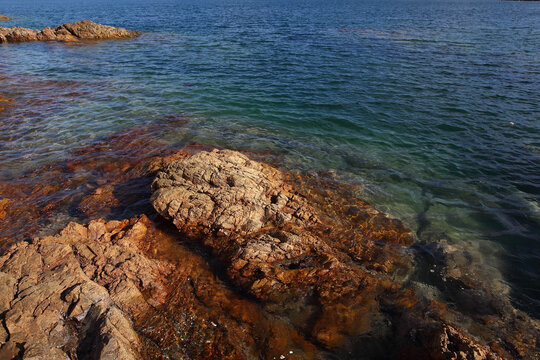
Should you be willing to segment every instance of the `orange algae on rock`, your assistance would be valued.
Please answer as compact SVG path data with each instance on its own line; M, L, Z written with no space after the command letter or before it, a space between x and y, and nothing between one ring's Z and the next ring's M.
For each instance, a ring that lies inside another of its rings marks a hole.
M152 185L152 204L161 215L170 220L188 238L211 249L233 283L261 302L267 311L289 319L294 328L307 337L319 351L319 357L326 350L345 357L358 351L373 357L435 358L446 359L461 358L500 359L494 350L506 356L508 352L486 346L447 323L452 317L452 312L439 305L425 301L393 279L397 275L406 276L410 263L401 246L412 243L412 235L399 221L389 218L362 202L343 197L344 192L328 187L313 186L300 177L294 178L238 152L225 150L215 150L210 152L203 151L174 161L158 173Z
M106 217L119 219L150 210L147 199L150 195L150 164L159 162L161 158L173 152L168 145L158 141L159 135L184 122L183 117L170 117L166 123L124 130L68 153L65 158L10 177L0 178L0 201L3 201L0 213L0 248L4 249L14 242L33 236L48 224L58 222L57 218L68 212L76 218L92 219ZM6 143L18 141L9 135L12 128L17 128L17 123L24 120L24 109L28 100L23 96L19 96L9 111L5 129L0 128L0 139ZM43 86L52 90L65 87L65 97L73 94L72 84L32 82L28 80L29 86ZM56 99L45 99L50 102Z
M242 153L194 145L177 151L156 140L164 131L185 121L183 117L171 117L153 125L122 131L70 153L67 159L41 167L14 179L0 183L0 225L5 247L16 238L31 236L42 227L44 218L53 220L67 206L82 219L106 217L120 220L118 226L127 231L135 224L146 233L121 243L140 253L152 264L160 264L165 272L151 280L160 286L147 286L137 279L132 265L111 269L80 244L76 246L80 266L93 275L88 277L106 290L137 336L137 341L128 343L132 353L143 358L224 358L235 359L266 358L325 358L328 353L346 358L362 353L374 357L454 359L475 356L479 359L534 357L536 323L507 313L503 316L475 317L480 325L471 326L472 336L455 324L459 314L441 304L420 298L405 284L413 265L406 249L414 241L411 232L402 224L354 197L342 184L316 176L285 173ZM86 227L90 235L83 242L108 241L100 231L115 232L109 222L95 221ZM149 203L153 179L153 205L166 218L172 220L180 232L157 217ZM121 220L144 212L150 219ZM129 280L133 283L114 283L118 277ZM64 348L85 349L85 343ZM0 349L20 349L12 343ZM67 306L62 302L54 302L51 306ZM123 251L118 250L114 256L122 257ZM497 334L496 328L504 329L503 334Z
M255 357L272 358L293 349L304 358L312 358L318 349L285 320L265 311L259 303L248 298L231 286L205 254L192 250L190 244L183 241L179 242L177 231L165 224L156 227L150 239L149 251L173 264L176 270L168 277L170 292L165 306L149 312L135 323L145 338L150 340L145 354L147 358L159 358L165 354L172 358L180 358L179 354L186 353L192 358L250 359Z

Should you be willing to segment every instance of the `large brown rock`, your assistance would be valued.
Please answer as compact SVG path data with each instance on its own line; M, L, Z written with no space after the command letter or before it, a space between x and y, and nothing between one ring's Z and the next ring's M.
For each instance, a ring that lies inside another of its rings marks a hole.
M97 24L88 20L78 21L80 22L66 23L54 29L55 33L64 28L76 38L83 40L96 40L107 39L128 38L140 35L139 31L132 31L121 28Z
M381 356L380 349L373 350L371 342L362 339L381 339L377 334L386 333L391 347L386 353L386 357L457 359L501 359L487 346L446 324L437 305L424 302L393 279L404 256L392 255L392 250L399 254L399 244L410 243L410 235L398 221L388 218L365 204L348 205L344 210L332 210L338 202L330 197L318 203L314 197L309 199L296 190L285 174L266 164L258 162L239 152L227 150L200 151L174 161L158 172L152 185L153 193L151 201L155 209L165 218L171 220L182 233L212 249L214 256L220 260L232 282L260 301L274 313L287 317L293 325L325 349L342 354L364 347L366 356ZM418 338L416 343L409 341L416 333Z
M173 162L157 174L156 178L152 185L154 191L151 201L156 210L163 216L171 221L185 233L223 236L252 234L271 224L298 223L317 222L316 218L311 212L306 202L294 193L293 189L283 181L281 173L268 165L250 160L247 156L235 151L225 150L217 150L210 152L200 152L190 157Z
M0 14L0 21L7 21L12 20L12 19L5 15Z
M386 229L391 230L394 223L373 209L366 206L364 210L357 208L351 218L362 217L363 228L359 228L350 236L341 239L335 228L345 225L349 227L355 224L343 219L339 224L321 220L325 215L318 205L309 203L308 199L295 190L282 172L266 164L253 160L240 152L228 150L215 150L210 152L204 151L174 161L158 172L152 185L153 193L151 201L155 209L164 217L172 221L181 232L195 239L201 239L217 253L228 266L229 275L256 297L278 299L284 295L306 291L306 287L318 293L322 284L335 283L338 290L333 292L334 297L340 296L341 291L350 291L346 286L338 286L342 279L336 275L342 271L350 275L355 283L369 283L371 278L365 271L350 265L345 252L364 263L381 262L382 258L376 254L374 241L393 242L393 236L381 236L380 231L374 235L373 228L379 228L378 223L385 222ZM387 269L391 269L393 259L389 258ZM341 241L346 242L347 246L340 250ZM332 239L331 243L324 238Z
M18 27L7 28L5 27L0 27L0 43L10 43L36 41L72 41L120 39L137 37L142 33L128 30L122 28L118 28L110 26L97 24L88 20L83 20L77 22L64 24L53 29L46 27L40 31L36 30Z
M25 42L36 41L38 32L39 31L30 29L18 27L6 28L0 27L0 41L9 43L14 42Z
M90 217L120 218L134 212L151 216L116 222L93 221L87 226L72 224L59 235L13 246L0 261L0 305L0 331L1 359L17 355L55 358L50 344L63 344L60 356L83 359L91 347L98 358L139 356L144 359L265 359L377 358L424 359L538 359L536 325L521 314L494 315L471 317L446 308L443 303L423 298L405 286L410 259L405 255L412 238L409 230L398 221L347 195L344 185L313 177L282 172L241 153L230 151L201 151L201 147L189 147L154 159L155 154L168 154L132 130L79 151L77 161L69 160L59 173L53 167L47 178L20 195L11 191L0 204L0 221L8 226L36 210L35 188L52 181L60 190L74 184L60 181L67 168L103 173L108 175L77 199L77 210ZM150 182L154 179L155 203L158 191L190 191L178 208L198 213L200 194L210 194L212 210L197 218L182 217L181 211L162 214L169 219L179 219L177 225L186 238L147 206ZM68 246L64 260L82 285L59 296L45 290L58 279L66 279L56 290L72 283L68 274L58 273L64 264L57 255L45 251L50 242ZM44 318L30 301L22 308L12 309L19 300L18 287L25 283L18 274L23 266L28 279L38 278L32 289L39 299L50 294L43 302ZM16 309L21 313L20 334L35 326L46 342L11 341L8 326L17 334ZM61 325L70 326L67 330L43 331L54 308L58 310ZM137 342L126 341L106 325L116 323L122 335L137 331ZM103 295L110 307L87 305L92 294ZM122 160L122 155L135 146L143 158ZM237 213L225 211L235 205L240 214L256 214L255 219L238 218ZM112 311L125 320L106 320ZM32 233L31 219L20 232ZM18 213L13 210L23 201L28 202ZM103 339L113 339L106 353ZM35 249L18 255L17 249ZM277 201L281 192L289 200ZM39 196L50 197L50 189ZM220 212L226 221L218 222Z
M0 329L0 359L20 358L25 359L47 358L52 359L79 359L93 353L93 359L137 359L140 346L139 338L133 327L129 314L142 313L164 300L159 295L163 293L162 277L171 271L166 263L148 259L139 248L139 243L146 234L145 218L121 221L93 221L87 226L71 223L57 236L35 239L32 243L22 242L15 245L0 259L0 310L2 318ZM143 296L143 292L155 294Z

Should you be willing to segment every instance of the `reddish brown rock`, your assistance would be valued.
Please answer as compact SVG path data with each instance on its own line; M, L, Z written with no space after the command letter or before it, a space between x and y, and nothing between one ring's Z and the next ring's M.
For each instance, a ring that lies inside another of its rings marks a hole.
M0 220L4 219L7 215L7 209L9 204L11 200L7 198L3 198L1 199L0 200Z
M366 356L381 356L381 352L362 339L376 339L380 346L385 341L376 333L387 333L392 347L387 356L415 354L424 358L456 359L460 358L499 359L488 347L446 325L437 313L429 311L415 294L390 278L407 262L394 244L409 244L412 236L397 220L390 219L365 204L357 203L337 210L331 199L317 200L317 196L308 198L293 189L290 178L278 170L235 151L215 150L210 152L203 151L174 161L157 174L153 184L152 204L161 215L172 221L183 234L208 246L225 267L229 278L237 285L261 301L271 311L287 317L292 324L324 348L338 354L346 354L357 348L364 348ZM407 339L421 329L426 329L419 335L420 341L440 344L418 351ZM312 194L319 192L312 187L299 185L296 189ZM439 327L430 328L426 324L434 323ZM382 266L374 266L382 260Z
M55 32L65 29L76 38L82 40L95 40L110 39L131 38L140 35L140 32L136 31L132 31L121 28L97 24L88 20L78 21L80 22L66 23L54 29Z
M64 24L53 29L46 27L40 31L25 28L17 27L8 28L4 27L0 27L0 43L10 43L36 41L79 41L98 40L121 39L138 37L141 33L137 31L132 31L121 28L97 24L88 20L83 20L78 22Z
M56 359L77 358L82 354L93 353L96 359L137 359L141 341L133 328L130 314L143 312L163 300L163 278L172 270L166 262L147 259L139 248L139 243L146 235L145 218L128 221L93 221L87 227L72 223L57 236L36 239L31 243L21 242L12 247L0 260L0 283L2 290L0 297L0 310L2 314L2 326L0 330L0 358L44 358Z
M137 334L137 343L129 342L130 351L146 359L218 358L223 359L325 358L328 353L345 358L360 354L371 357L414 359L499 359L497 353L504 358L534 358L534 325L509 317L506 323L493 319L496 328L505 329L496 337L475 328L474 337L449 321L457 315L440 304L428 303L394 279L407 270L408 260L399 250L411 241L409 231L398 221L384 216L366 204L344 196L345 192L311 178L296 177L257 162L238 152L184 149L163 158L152 157L152 147L136 132L132 131L79 151L77 160L69 160L64 166L72 171L79 169L108 173L107 182L95 188L79 201L78 209L87 214L108 214L112 208L126 206L125 195L132 202L147 199L148 193L140 192L157 167L164 167L156 179L171 179L193 191L202 189L214 199L226 199L232 207L246 204L251 210L275 205L276 189L287 194L289 201L264 213L256 222L259 226L249 227L244 219L234 220L225 234L212 212L200 219L204 226L195 222L179 222L192 241L185 241L176 229L144 219L105 222L96 220L85 227L72 224L60 236L17 245L11 249L25 248L40 244L36 252L43 259L56 258L41 250L50 240L67 242L81 270L88 279L104 289L111 303L124 315L129 314L128 324ZM116 336L109 328L74 326L65 331L58 330L54 339L72 339L59 350L101 348L105 337ZM86 291L81 288L75 295L50 302L48 309L71 309L75 317L70 324L80 324L75 316L85 313L85 302L73 302ZM9 290L0 294L0 306L11 308L16 292L9 291L20 282L16 276L0 275L0 286ZM69 280L66 274L46 270L42 265L28 270L39 274L40 283L54 284L55 275ZM10 341L8 330L0 326L0 339L4 339L3 354L20 354L21 345ZM142 155L131 161L117 161L116 147L132 152L140 146ZM84 321L100 325L108 312L96 307L96 314ZM0 272L19 272L22 260L0 266ZM46 346L38 344L27 353L53 357ZM252 187L270 195L258 200L250 195ZM173 168L187 174L177 179L166 171ZM40 263L35 255L28 253L28 264ZM511 328L513 334L531 338L525 341L508 336ZM234 169L234 181L222 183L219 179L228 179ZM35 321L41 326L51 320L45 317ZM92 341L76 343L81 334ZM244 195L240 197L227 197L227 191ZM126 342L120 339L115 344L127 348ZM214 190L204 181L213 178ZM227 165L229 155L237 165ZM18 258L13 251L9 250L10 259ZM215 169L206 175L201 169ZM253 168L261 170L252 178ZM24 316L33 320L33 311ZM478 327L492 328L485 322ZM221 176L212 176L212 172L222 172ZM35 288L37 295L46 290ZM162 270L153 273L153 265ZM198 204L184 204L188 209ZM236 214L221 211L229 217ZM520 326L513 329L512 321ZM251 169L240 171L244 165Z
M0 14L0 21L7 21L12 20L12 19L5 15Z
M27 42L36 41L38 32L39 31L30 29L19 27L6 28L0 27L0 41L8 43L15 42Z
M58 37L57 33L54 32L51 28L47 27L44 27L37 35L37 40L42 41L52 41L59 40Z

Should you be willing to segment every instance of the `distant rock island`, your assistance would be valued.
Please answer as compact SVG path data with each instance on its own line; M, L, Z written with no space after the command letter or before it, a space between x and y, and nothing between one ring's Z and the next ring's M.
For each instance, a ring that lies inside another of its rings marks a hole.
M118 39L138 37L141 33L138 31L132 31L120 28L98 24L88 20L83 20L77 22L67 23L54 28L46 27L41 30L36 30L19 27L0 27L0 43L12 43L38 41L62 41L67 42L72 41Z
M12 19L5 15L0 14L0 21L7 21L12 20Z

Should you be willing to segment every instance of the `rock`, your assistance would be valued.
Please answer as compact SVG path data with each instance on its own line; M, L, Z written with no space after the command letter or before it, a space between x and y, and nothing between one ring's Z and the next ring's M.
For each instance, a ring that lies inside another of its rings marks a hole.
M5 39L5 42L9 43L14 42L27 42L36 41L38 32L39 31L20 27L4 28L0 28L0 35L3 35Z
M158 174L152 185L153 193L151 200L154 207L161 215L170 220L183 232L191 234L211 234L219 236L240 235L249 235L261 230L265 226L275 223L312 223L317 221L304 200L294 194L292 188L283 182L280 172L263 163L252 161L246 156L238 152L227 150L217 150L210 152L200 152L190 157L174 161Z
M58 39L57 35L51 28L47 27L44 27L37 35L37 40L42 41L54 41Z
M336 243L330 244L323 237L338 238L331 231L337 224L325 224L319 219L325 214L313 206L285 180L285 174L270 166L253 160L239 152L227 150L215 150L210 152L204 151L174 161L158 172L152 185L153 193L151 201L155 209L165 218L171 220L180 231L194 239L204 239L205 245L210 246L228 266L228 274L252 294L262 299L282 302L291 295L306 292L320 292L322 286L336 285L336 289L329 298L329 303L351 289L341 285L340 275L349 274L356 283L370 283L372 277L364 271L348 265L343 253L336 249ZM347 238L347 252L354 252L358 258L365 257L369 250L374 247L373 242L366 241L373 231L358 229L352 238ZM358 213L376 224L381 214L373 210L368 213L357 209Z
M7 21L12 20L12 19L5 15L0 14L0 21Z
M9 198L3 198L1 199L0 200L0 220L5 218L7 215L7 210L8 206L11 201Z
M16 192L14 184L6 183L2 194L5 216L0 224L19 234L33 234L37 225L27 215L43 207L37 200L69 187L76 189L77 210L90 217L122 218L138 212L149 215L124 220L92 221L86 226L71 223L59 235L16 244L0 260L0 359L23 356L76 358L92 349L97 358L130 358L213 359L290 358L349 358L460 359L537 358L537 325L520 314L474 316L456 312L435 301L423 298L406 286L411 265L407 247L414 238L404 225L349 195L343 185L321 177L287 174L238 152L192 147L169 153L151 141L156 133L132 129L77 151L77 159L62 160L60 169L49 165L42 173L34 172L28 191ZM34 327L45 341L32 340L24 344L11 340L7 325L17 334ZM175 201L175 192L184 200L177 208L204 214L196 218L184 217L182 211L168 212L168 201ZM76 182L64 182L63 177L91 173L102 174L95 186L84 175ZM155 206L182 231L159 217L148 204L152 180ZM50 285L60 290L72 283L72 275L76 282L59 296L51 290L49 299L41 300ZM29 297L24 309L14 306ZM161 190L171 196L157 197ZM207 194L211 202L200 202ZM233 206L239 213L226 211ZM35 249L19 254L24 249Z
M438 312L392 279L399 267L407 262L395 252L401 245L410 243L410 233L396 220L388 218L365 204L359 203L342 206L337 200L339 192L327 193L318 200L316 183L303 187L299 182L295 188L287 175L270 166L253 160L239 152L227 150L200 151L173 161L158 172L152 186L152 205L163 217L170 220L186 236L209 247L216 258L220 260L232 282L280 316L286 316L292 325L330 351L347 353L360 348L368 350L374 346L369 339L381 340L377 334L386 333L392 347L389 358L401 354L415 358L466 359L501 359L490 349L442 322ZM431 346L424 349L408 341L413 334L418 334L419 342ZM381 356L381 349L373 349L372 357Z
M140 346L140 340L132 325L130 314L143 313L150 307L148 300L156 304L164 297L160 294L164 277L171 270L167 263L151 260L142 254L139 243L146 234L145 217L122 221L93 221L87 226L71 223L59 235L35 240L31 243L21 242L11 247L4 256L0 257L0 282L2 289L0 297L0 310L2 314L2 324L0 334L0 358L48 358L55 359L78 358L78 354L93 353L96 359L137 359ZM152 291L156 293L153 300L144 298L142 291Z
M76 22L64 24L53 29L45 26L41 31L18 27L7 28L5 27L0 27L0 43L10 43L36 41L74 41L97 40L120 39L137 37L141 34L140 32L127 30L126 29L97 24L88 20L84 20Z
M432 323L416 328L407 334L409 341L409 346L406 351L400 354L400 358L405 359L422 359L445 360L502 360L503 358L494 353L488 346L479 344L477 340L457 329L447 324Z
M132 31L121 28L117 28L110 26L100 25L88 20L71 23L67 23L55 28L55 32L65 29L75 37L75 38L83 40L92 40L111 39L128 38L140 35L140 33L136 31Z

